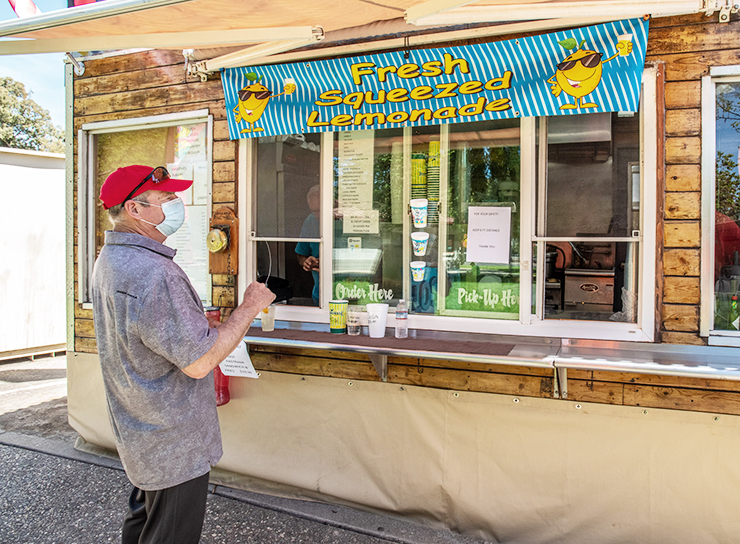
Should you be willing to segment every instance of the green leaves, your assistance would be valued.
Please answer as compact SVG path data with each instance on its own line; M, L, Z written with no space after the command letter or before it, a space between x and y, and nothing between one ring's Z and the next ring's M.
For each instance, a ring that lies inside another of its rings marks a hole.
M562 47L569 51L577 48L582 49L584 44L586 41L585 39L580 42L580 45L575 38L569 38L558 42Z
M258 76L256 73L252 72L248 73L245 76L248 81L253 82L258 80Z
M569 38L558 42L562 47L568 50L571 50L577 47L578 42L573 38Z
M42 108L34 101L30 97L23 84L8 77L0 77L0 147L43 151L60 153L64 153L63 133L61 129L53 125L48 111Z

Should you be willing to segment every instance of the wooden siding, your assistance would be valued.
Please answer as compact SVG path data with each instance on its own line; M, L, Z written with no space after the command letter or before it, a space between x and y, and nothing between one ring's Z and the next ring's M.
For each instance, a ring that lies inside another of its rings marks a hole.
M660 339L665 343L704 345L707 341L699 336L700 301L699 297L701 229L701 169L702 137L701 114L701 78L709 73L710 67L740 64L740 17L733 15L730 22L725 24L718 23L716 15L712 17L697 14L677 17L651 19L648 44L647 61L662 63L665 73L665 192L663 201L659 207L662 211L663 237L662 281L657 284L662 305L660 316ZM637 389L635 394L648 395L645 390Z
M567 397L558 402L590 402L616 405L685 410L740 415L740 382L734 381L648 375L615 372L572 370L568 370ZM447 360L389 357L387 382L401 387L409 385L464 391L484 392L527 397L554 398L553 372L548 369L494 365ZM357 380L381 381L367 355L335 351L250 346L250 356L257 370Z

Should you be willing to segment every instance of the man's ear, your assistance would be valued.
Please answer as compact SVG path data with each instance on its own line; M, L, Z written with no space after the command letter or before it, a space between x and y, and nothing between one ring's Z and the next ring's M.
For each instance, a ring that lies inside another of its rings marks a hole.
M124 203L124 209L128 216L135 218L140 218L140 203L133 200L129 200Z

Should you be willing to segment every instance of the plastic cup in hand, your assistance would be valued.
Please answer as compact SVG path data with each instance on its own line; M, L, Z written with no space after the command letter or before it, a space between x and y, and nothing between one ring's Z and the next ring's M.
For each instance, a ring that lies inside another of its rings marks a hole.
M429 233L423 232L415 232L411 234L413 252L415 256L423 256L426 254L429 237Z
M428 199L412 199L410 202L411 209L414 226L416 228L425 228L427 224L427 215Z
M344 300L334 300L329 302L330 314L330 333L341 334L346 332L346 321L348 301Z
M368 317L368 324L369 336L372 338L383 338L385 335L387 316L389 305L386 303L370 303L366 305Z
M423 281L425 272L426 262L422 261L413 261L410 263L412 274L412 278L414 282L419 282Z
M361 317L362 311L360 307L356 306L348 306L347 311L347 334L352 336L356 336L360 335L361 329Z
M261 319L261 325L262 331L266 332L270 332L274 330L275 320L275 305L271 305L262 311L260 315Z

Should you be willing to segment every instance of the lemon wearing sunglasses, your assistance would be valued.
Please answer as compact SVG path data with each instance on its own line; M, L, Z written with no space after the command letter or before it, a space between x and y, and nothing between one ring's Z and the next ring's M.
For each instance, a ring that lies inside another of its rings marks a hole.
M248 81L257 81L242 88L238 93L238 102L237 106L233 108L236 123L238 124L244 121L250 126L241 130L240 133L261 132L265 130L254 125L260 119L266 108L270 99L285 94L291 94L296 91L296 86L293 80L286 81L283 92L275 95L266 87L260 83L262 76L257 79L257 75L253 73L249 73L246 77Z
M563 92L576 99L574 104L568 103L561 105L560 110L594 108L599 107L597 103L587 102L583 99L597 88L602 79L603 65L618 56L619 52L602 62L603 53L581 48L586 41L582 41L577 51L567 57L557 65L557 71L547 82L551 84L551 93L557 97ZM576 42L572 38L558 43L567 49L574 49ZM632 45L631 42L627 45L630 53Z

